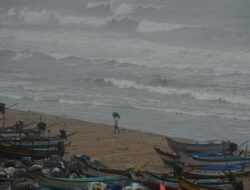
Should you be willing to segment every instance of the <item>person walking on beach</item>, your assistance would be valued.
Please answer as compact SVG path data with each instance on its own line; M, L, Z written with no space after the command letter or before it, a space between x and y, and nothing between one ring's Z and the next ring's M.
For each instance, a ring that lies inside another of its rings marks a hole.
M118 127L118 121L120 118L120 114L116 112L113 112L112 117L113 115L114 123L114 133L116 133L116 132L120 133L120 129Z

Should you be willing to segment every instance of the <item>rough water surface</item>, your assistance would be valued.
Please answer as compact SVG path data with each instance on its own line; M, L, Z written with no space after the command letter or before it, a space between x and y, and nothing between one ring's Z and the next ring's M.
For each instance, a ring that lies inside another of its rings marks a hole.
M250 134L249 126L250 116L250 53L250 33L249 12L250 2L246 0L212 0L208 1L188 0L156 0L125 0L121 1L103 0L76 0L72 3L66 0L55 0L49 1L29 0L25 1L15 0L1 0L0 6L0 100L8 105L18 102L17 109L31 110L48 113L67 115L71 117L89 121L112 124L112 112L116 111L121 114L120 125L126 128L180 137L192 138L198 140L218 139L231 140L241 143L248 139Z

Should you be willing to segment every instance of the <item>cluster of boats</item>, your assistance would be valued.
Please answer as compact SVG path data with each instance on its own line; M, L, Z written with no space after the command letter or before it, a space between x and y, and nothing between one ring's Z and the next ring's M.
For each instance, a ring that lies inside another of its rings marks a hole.
M249 174L250 170L249 161L250 161L250 157L248 156L246 151L240 152L238 148L237 144L229 141L216 141L203 143L193 142L195 143L178 141L168 137L166 137L169 147L174 151L170 152L159 149L161 148L154 147L155 150L166 165L173 168L175 175L177 179L178 183L176 184L165 182L165 185L171 189L196 190L222 190L227 189L242 190L244 189L243 184L241 177Z
M49 130L46 130L47 124L41 121L37 123L36 127L26 127L34 124L34 122L26 124L22 121L17 121L14 126L0 128L0 189L13 189L17 190L26 189L33 189L84 190L180 190L244 190L241 176L246 175L250 172L249 162L250 158L245 151L237 155L238 147L235 143L228 141L200 143L194 143L177 141L171 138L166 137L168 145L173 151L169 152L153 147L167 167L171 168L172 172L160 173L154 173L133 168L121 170L117 169L112 169L91 158L86 155L74 155L70 160L63 160L65 149L70 143L67 144L65 140L75 133L67 134L65 130L60 130L58 135L51 135Z
M78 190L82 189L91 190L140 190L138 189L148 190L243 190L244 188L240 177L249 173L249 158L245 152L240 156L236 154L238 148L236 144L229 141L200 143L190 143L177 141L171 138L165 137L169 146L173 151L169 152L154 147L155 151L158 153L162 160L168 167L172 168L172 172L160 173L155 173L131 168L122 170L116 169L112 169L104 165L94 161L89 157L85 155L75 155L69 160L64 160L65 145L64 141L68 136L73 134L66 135L66 131L62 131L59 135L52 136L48 133L45 134L43 130L39 131L40 122L34 130L16 126L1 128L0 133L1 146L0 155L2 162L0 170L0 186L2 190L1 182L10 189L52 189Z

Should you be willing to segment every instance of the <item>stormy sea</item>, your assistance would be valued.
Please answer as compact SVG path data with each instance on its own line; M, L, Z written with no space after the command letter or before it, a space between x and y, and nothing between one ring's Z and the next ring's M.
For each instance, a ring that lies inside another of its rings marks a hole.
M159 134L203 140L230 140L241 143L249 139L250 131L250 0L108 0L0 0L0 102L4 102L7 106L17 103L16 109L29 110L58 115L89 121L108 124L113 124L112 112L119 112L121 116L119 123L121 127Z

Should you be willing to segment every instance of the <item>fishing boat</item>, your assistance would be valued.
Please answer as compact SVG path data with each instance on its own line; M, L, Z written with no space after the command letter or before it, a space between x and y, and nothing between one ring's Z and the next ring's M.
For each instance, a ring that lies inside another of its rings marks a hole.
M52 140L36 141L35 139L31 140L24 140L16 139L12 140L8 138L4 137L3 138L0 134L0 143L7 143L14 147L20 148L37 149L47 149L52 148L56 149L60 147L61 144L59 140Z
M237 144L234 143L230 141L217 141L201 142L197 142L193 143L177 141L171 138L167 137L166 138L166 139L170 148L175 152L216 152L221 152L226 153L236 151L238 147Z
M34 149L32 150L37 149L59 149L62 144L64 144L64 142L62 141L22 141L18 142L14 141L10 141L10 145L17 148Z
M215 185L205 185L197 184L193 182L191 182L182 177L180 178L179 179L179 187L183 190L225 190L225 189L229 190L233 190L233 186L231 184Z
M200 156L194 155L192 156L191 156L194 161L197 161L202 163L203 162L217 163L220 162L248 162L250 161L250 157L248 156L243 157L241 156L228 155L222 156Z
M176 163L180 163L184 165L198 166L217 165L223 165L227 164L228 165L241 164L245 163L245 159L242 157L235 157L224 155L226 156L202 156L198 157L201 159L198 159L197 155L194 156L191 154L188 155L187 153L179 152L178 154L176 153L170 153L162 150L158 148L154 147L155 150L162 160L167 166L171 166L175 164ZM227 157L230 158L236 158L234 159L226 159ZM208 159L211 158L212 162ZM206 157L207 159L207 160L205 159ZM217 158L219 159L214 159Z
M69 137L77 133L75 132L73 132L69 134L63 133L62 133L60 129L59 133L61 134L57 135L44 134L40 136L34 135L24 136L20 138L19 136L12 137L11 140L19 140L26 141L24 140L29 141L50 141L61 140L65 140Z
M208 184L197 184L196 182L192 182L187 180L183 177L178 177L179 185L180 189L183 190L226 190L234 190L236 189L235 186L238 186L237 190L243 190L243 186L242 182L238 182L237 184L212 184L214 185Z
M127 176L129 175L127 170L122 170L106 168L98 168L91 165L90 165L88 161L81 159L78 156L74 155L74 157L83 174L89 177L94 177L111 176L120 176L122 175Z
M34 149L12 146L11 144L7 143L0 143L0 157L5 158L15 159L19 159L23 157L31 157L34 159L41 159L49 157L53 155L57 155L62 156L64 155L64 143L61 141L58 146L58 149Z
M38 130L30 129L24 129L8 128L0 128L0 135L7 138L18 137L34 136L38 136L40 134L36 131Z
M176 162L180 162L181 156L174 153L170 153L162 150L156 147L154 147L154 148L156 152L160 157L164 164L166 164L168 166L173 166Z
M249 173L249 167L243 167L245 166L240 164L238 165L223 165L218 166L214 165L206 166L198 166L200 167L194 166L186 166L179 164L177 164L173 167L177 167L181 168L182 174L185 178L204 179L226 178L230 175L239 176L241 176Z
M155 174L147 172L144 172L143 174L145 179L143 180L143 184L147 186L151 187L151 189L157 189L156 187L160 185L158 184L163 184L167 190L175 190L179 189L178 179L174 176L164 175ZM230 187L231 185L229 181L228 180L220 179L187 179L188 182L197 184L202 185L218 186L222 187L222 186L226 187Z
M127 183L132 181L132 179L127 176L109 176L95 177L91 177L71 178L57 178L51 177L41 174L34 174L34 175L38 181L38 183L40 187L58 190L65 190L86 189L88 184L92 182L111 183L119 184L120 185L124 185ZM100 190L102 190L104 189L100 187Z

